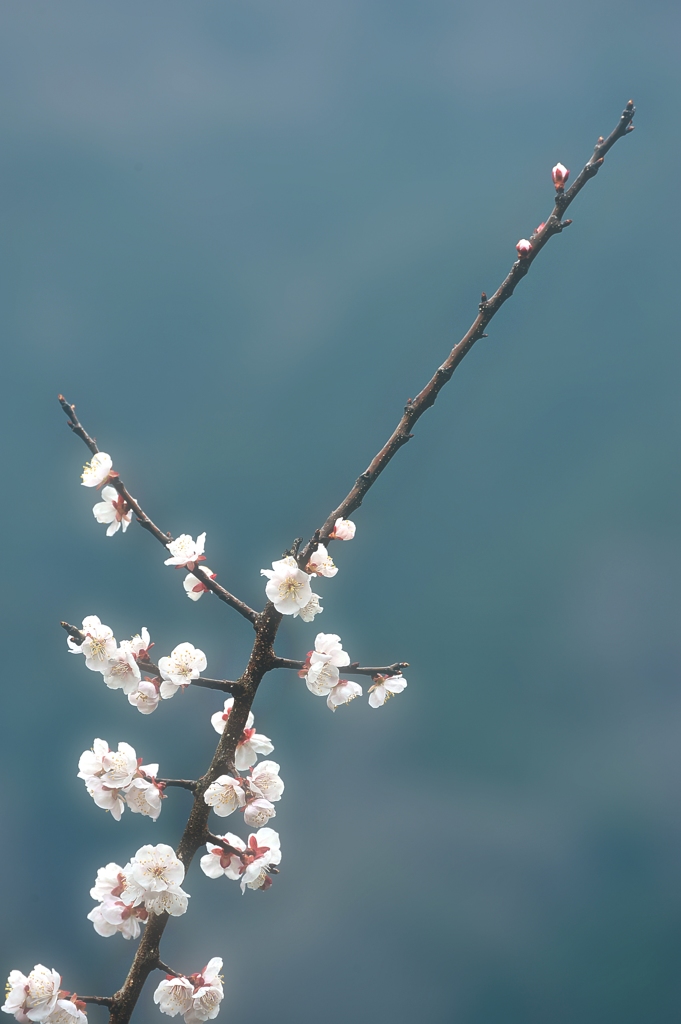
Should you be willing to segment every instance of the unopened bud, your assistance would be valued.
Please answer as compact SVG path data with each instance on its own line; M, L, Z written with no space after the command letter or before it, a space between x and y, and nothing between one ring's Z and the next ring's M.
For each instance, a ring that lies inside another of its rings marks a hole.
M529 240L523 238L517 243L516 248L520 258L525 258L529 255L532 250L532 246Z
M569 176L569 170L561 163L557 163L552 170L552 180L557 191L562 191Z

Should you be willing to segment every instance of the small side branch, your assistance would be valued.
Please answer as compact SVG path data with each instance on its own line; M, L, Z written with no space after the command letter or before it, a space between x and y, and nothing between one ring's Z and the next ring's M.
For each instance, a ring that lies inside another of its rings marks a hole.
M195 780L175 779L169 779L157 778L156 781L159 785L166 787L174 787L183 788L193 792L196 790L197 783Z
M80 1002L107 1006L111 1007L113 1005L114 1001L112 997L91 996L84 996L78 995L77 998Z
M378 675L389 676L398 675L405 669L409 667L409 663L403 662L396 662L389 666L371 667L366 667L360 666L358 662L354 662L341 670L342 674L355 675L364 675L373 677ZM272 667L290 669L298 671L302 671L306 666L305 662L297 660L275 657Z
M168 975L172 977L184 977L181 973L174 970L167 965L158 958L154 966L155 968L161 970Z
M244 687L242 683L236 681L220 680L201 677L191 681L191 685L201 687L218 690L233 694L243 692Z
M174 540L170 533L163 533L144 512L138 502L133 498L120 477L114 476L108 481L135 514L140 525L150 533L165 547ZM219 598L248 620L255 626L258 620L258 613L210 578L208 574L198 568L193 571L193 575ZM68 424L72 431L83 440L93 454L97 454L99 450L95 440L85 431L76 414L74 405L67 402L61 393L57 398L68 419Z

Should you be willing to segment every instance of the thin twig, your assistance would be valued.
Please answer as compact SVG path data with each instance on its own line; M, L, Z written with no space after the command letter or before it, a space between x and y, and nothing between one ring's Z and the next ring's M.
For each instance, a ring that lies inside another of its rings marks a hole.
M201 687L218 690L233 694L240 692L243 688L242 684L238 681L220 680L201 677L191 681L191 685Z
M195 792L197 784L196 780L177 779L169 779L157 778L156 781L159 785L166 787L177 787L186 789Z
M174 540L172 535L161 531L146 514L119 477L112 477L109 482L135 513L138 523L149 532L165 547ZM258 617L258 613L213 580L209 575L198 567L191 573L221 600L255 625ZM68 424L72 431L83 440L93 454L97 454L99 450L96 443L86 432L75 413L75 406L67 402L64 396L60 394L58 400L68 418Z
M114 1001L112 997L90 996L84 996L78 995L77 999L82 1002L108 1006L112 1006Z
M485 336L485 329L495 314L513 293L516 286L528 272L532 263L551 236L561 232L568 222L563 221L563 214L590 178L594 177L602 165L606 154L618 140L633 131L632 119L636 111L630 99L617 124L606 140L599 138L593 154L568 191L557 193L554 208L542 227L530 237L532 248L528 255L515 261L510 271L495 293L489 298L483 295L478 314L470 328L416 398L408 400L399 423L386 443L359 477L350 491L337 508L332 511L297 557L298 565L304 570L319 542L328 543L337 518L346 518L361 505L365 495L399 449L412 438L412 429L425 411L433 405L441 389L451 378L456 368L477 340Z
M156 960L155 968L164 971L168 975L174 977L185 977L180 972L176 972L162 961L161 962L160 958Z
M354 662L349 665L341 669L342 674L375 676L379 675L389 676L398 674L410 666L408 662L396 662L389 666L375 667L360 667L358 662ZM305 662L297 660L276 657L274 660L273 668L282 668L300 671L305 668Z

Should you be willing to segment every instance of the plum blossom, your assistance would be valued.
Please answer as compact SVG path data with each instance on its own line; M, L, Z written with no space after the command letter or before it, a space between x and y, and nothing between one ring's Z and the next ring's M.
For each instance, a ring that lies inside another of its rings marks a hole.
M552 168L552 178L556 191L562 192L569 176L570 172L566 167L559 162Z
M144 677L138 684L138 688L134 692L128 693L128 700L131 705L136 706L138 710L143 714L151 714L158 706L160 699L159 685L152 679Z
M98 807L110 812L115 821L120 821L125 808L125 801L124 794L121 788L109 786L105 785L100 778L94 777L89 777L85 781L87 791Z
M276 816L276 810L271 802L264 798L255 798L249 800L244 809L244 822L250 827L254 827L258 828L267 824L270 818Z
M217 1016L223 996L222 980L220 973L223 963L221 958L216 957L211 959L202 971L188 977L168 975L158 986L154 994L154 999L162 1013L172 1016L182 1013L186 1024L199 1024L204 1021L213 1019Z
M138 764L136 752L130 745L124 742L119 742L117 752L111 751L106 740L96 738L92 748L81 755L78 765L79 771L77 777L85 780L96 775L104 783L116 788L124 788L130 784L138 769Z
M136 938L140 935L141 924L147 922L149 910L138 897L139 893L129 894L129 878L132 867L132 860L123 868L113 862L98 870L96 881L89 895L99 903L87 916L100 936L107 937L120 933L125 939Z
M305 677L308 689L316 695L325 696L339 683L339 668L350 664L350 657L342 648L339 635L319 633L315 640L315 650L309 653L309 666Z
M87 919L91 921L96 932L103 937L110 937L115 934L119 933L126 939L135 939L139 937L141 930L141 925L147 922L149 914L145 906L135 906L131 903L127 905L123 900L111 897L105 899L87 915Z
M218 1014L223 995L222 979L220 974L223 964L222 958L215 957L211 959L199 974L190 976L189 980L193 983L194 989L191 1008L184 1016L185 1024L199 1024L204 1021L214 1019Z
M400 672L399 674L391 676L385 676L379 675L375 676L373 685L369 687L369 697L368 701L371 707L376 708L380 707L395 694L403 691L407 685L407 681Z
M525 258L529 255L533 248L531 242L527 239L521 238L516 245L517 252L520 258Z
M316 550L311 556L309 561L306 567L309 573L313 576L333 577L337 574L338 570L323 544L319 544Z
M180 644L173 649L170 656L164 656L159 659L159 669L163 678L160 689L160 694L163 699L171 699L180 687L188 684L194 679L198 679L201 672L207 668L207 660L203 651L194 647L191 643L186 642Z
M243 807L246 802L246 797L241 780L227 775L222 775L209 785L204 794L204 802L213 809L217 815L222 817L230 815L238 808Z
M95 739L92 750L84 752L79 760L78 777L84 779L88 792L98 806L110 811L115 819L119 820L127 803L133 813L141 813L156 820L161 811L162 788L156 781L158 764L141 765L134 749L126 743L119 743L117 752L110 751L106 740Z
M183 586L188 598L197 602L204 593L210 593L209 588L192 573L188 573L183 582ZM210 579L215 579L217 575L208 566L203 566L202 569L208 575Z
M46 1020L46 1024L87 1024L87 1018L85 1010L87 1004L78 999L75 993L68 998L68 992L62 994L65 998L58 999L55 1008Z
M106 483L112 474L112 459L107 453L99 452L84 466L81 478L83 486L99 488Z
M176 856L172 848L164 843L156 846L146 845L140 848L130 862L125 871L126 886L121 895L123 902L138 907L143 903L148 912L159 914L165 911L174 917L186 913L188 896L181 888L185 872L184 865Z
M260 574L269 578L265 588L267 598L273 603L277 611L285 615L296 615L311 602L312 594L310 583L310 576L299 568L294 558L289 556L273 562L271 570L262 569Z
M330 535L330 538L344 541L348 541L354 538L356 530L356 526L354 522L339 517L335 522L334 528Z
M106 486L101 493L103 500L93 505L93 514L99 524L109 524L106 532L106 536L113 536L121 527L124 534L132 520L132 511L123 496L118 494L114 487Z
M225 849L212 843L207 844L208 853L201 858L200 867L208 877L217 878L223 875L235 880L241 880L242 893L245 887L256 880L260 883L249 887L256 888L266 888L270 886L264 882L269 868L279 864L281 860L280 840L277 832L267 827L249 835L248 843L244 843L238 836L230 833L215 837L223 840L229 848Z
M320 603L320 599L319 595L312 593L310 600L304 607L299 609L297 614L303 622L309 622L313 620L316 615L321 613L323 610ZM296 613L294 613L294 617L296 617Z
M245 771L256 763L258 754L268 755L273 751L274 747L268 737L255 731L253 713L249 712L245 728L237 745L235 753L235 766L238 771ZM234 704L234 698L229 697L224 703L224 712L217 712L211 716L211 723L218 734L223 734Z
M357 683L353 681L340 679L338 683L329 691L327 698L327 705L333 712L340 706L349 704L355 698L362 695L363 691L361 686Z
M196 542L189 534L183 534L167 545L171 557L165 560L164 564L174 566L178 568L185 567L192 570L198 562L205 560L204 553L206 533L197 536Z
M101 672L111 657L115 655L117 644L110 627L102 624L98 616L93 615L85 617L82 624L82 631L85 635L85 639L79 642L71 636L67 636L67 645L71 653L85 655L85 662L88 669Z
M180 1013L184 1015L192 1006L194 987L187 977L168 975L157 987L154 993L154 1002L158 1005L161 1012L173 1017Z
M252 769L249 781L251 788L256 787L261 795L271 802L276 802L280 800L284 790L284 782L279 778L280 766L276 762L267 760L261 762Z
M140 773L125 791L125 800L132 813L139 813L149 817L155 821L160 815L163 796L162 790L155 780L158 772L158 764L140 766Z
M130 694L136 690L141 679L141 673L136 660L131 641L122 641L114 653L102 667L101 670L105 684L112 689L122 689L125 694Z
M1 1008L4 1012L13 1014L18 1021L23 1022L31 1021L40 1022L46 1021L55 1008L59 997L61 977L56 971L37 963L27 977L17 970L11 970L6 987L6 1001Z

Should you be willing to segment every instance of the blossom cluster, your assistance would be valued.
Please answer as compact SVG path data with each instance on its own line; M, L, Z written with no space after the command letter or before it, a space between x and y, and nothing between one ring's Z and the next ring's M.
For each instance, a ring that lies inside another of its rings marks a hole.
M220 974L223 963L221 958L215 957L199 972L190 976L176 975L168 975L158 986L154 994L154 1002L157 1003L161 1012L170 1016L175 1016L179 1013L184 1015L185 1024L194 1024L213 1019L217 1016L223 995L222 978Z
M340 669L350 665L350 657L342 648L341 638L335 634L318 633L315 642L315 650L309 651L299 674L304 679L309 690L317 696L327 696L327 705L332 711L344 704L348 704L357 697L362 695L362 687L353 681L340 678ZM396 693L402 692L408 684L401 673L390 676L375 674L373 685L369 687L369 706L376 708L381 706Z
M120 819L127 803L132 813L140 813L156 820L160 814L163 795L163 786L157 782L158 764L142 765L133 747L124 742L119 742L117 752L110 750L107 741L96 738L91 749L82 753L78 765L78 777L84 780L88 792L98 806L110 812L116 821Z
M152 646L148 630L144 626L139 634L118 644L110 627L103 624L98 616L92 615L83 619L82 630L85 637L81 642L69 635L67 644L71 653L84 655L87 669L101 673L105 683L110 689L121 689L127 696L129 702L145 715L157 709L160 699L171 699L178 690L198 678L208 665L204 652L187 642L177 645L170 654L159 659L158 670L160 677L147 675L143 677L140 665L148 672L157 672L156 668L149 660L149 651Z
M170 846L162 844L156 846L146 845L140 848L135 855L123 868L112 862L98 870L96 880L90 894L99 904L87 916L98 934L108 937L119 932L127 939L139 937L141 923L145 923L149 915L166 912L172 916L180 916L186 912L189 896L181 887L185 872L184 866Z
M239 837L231 833L214 837L222 842L218 846L214 841L207 844L207 853L200 860L201 869L209 877L215 879L223 876L240 881L242 893L248 888L266 890L272 885L271 869L276 867L281 861L280 841L278 833L269 827L265 827L250 835L247 842L242 841Z
M6 1000L0 1009L9 1014L13 1014L16 1020L25 1024L29 1022L43 1022L43 1024L86 1024L87 1020L85 1012L86 1004L78 999L76 994L61 989L61 976L53 969L37 964L27 976L18 970L11 970L6 986Z

